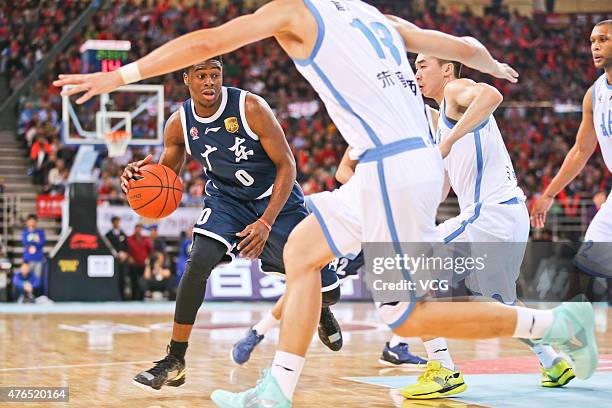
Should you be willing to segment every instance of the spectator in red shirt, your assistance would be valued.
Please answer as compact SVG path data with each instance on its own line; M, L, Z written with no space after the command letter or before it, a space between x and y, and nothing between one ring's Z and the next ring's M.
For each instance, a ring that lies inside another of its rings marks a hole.
M337 149L335 149L333 143L327 142L324 148L318 150L315 154L315 162L320 166L329 166L338 163L339 159Z
M143 277L146 263L153 250L151 242L148 237L142 236L142 224L138 223L135 227L133 235L128 238L129 270L130 280L130 284L132 292L132 300L143 300L144 295L139 284L140 279Z
M32 144L30 152L30 157L32 165L33 178L34 184L40 185L44 184L44 170L43 166L46 162L48 155L51 150L51 146L48 142L44 136L39 136L36 141Z

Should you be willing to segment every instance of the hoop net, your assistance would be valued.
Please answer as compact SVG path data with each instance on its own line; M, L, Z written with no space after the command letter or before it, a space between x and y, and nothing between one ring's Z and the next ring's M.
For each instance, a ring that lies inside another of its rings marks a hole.
M124 130L118 130L104 133L104 138L106 146L108 150L108 157L117 157L122 156L126 153L129 142L131 138L131 134Z

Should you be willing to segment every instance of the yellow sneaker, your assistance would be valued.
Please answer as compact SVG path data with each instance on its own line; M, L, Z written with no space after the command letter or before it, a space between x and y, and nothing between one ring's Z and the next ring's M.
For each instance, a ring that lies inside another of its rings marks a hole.
M575 375L572 367L566 360L562 358L558 358L550 368L546 369L542 367L542 374L541 385L544 387L561 387L565 385L575 378Z
M425 372L418 379L416 384L404 387L401 391L401 395L409 399L430 399L441 398L460 393L466 390L467 386L464 381L463 376L459 371L452 371L442 366L440 362L436 361L428 361Z

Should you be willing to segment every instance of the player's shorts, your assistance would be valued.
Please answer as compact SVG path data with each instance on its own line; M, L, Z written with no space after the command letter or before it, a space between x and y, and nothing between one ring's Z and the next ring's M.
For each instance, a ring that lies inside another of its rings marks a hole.
M612 278L612 204L609 197L601 207L591 222L586 232L584 241L578 253L574 259L574 263L583 271L589 274L597 277Z
M443 176L443 163L438 149L428 145L420 138L409 138L366 151L362 156L352 178L344 185L332 192L324 192L307 196L307 205L316 217L325 235L328 245L336 257L353 259L361 252L362 242L439 242L439 235L435 227L436 212L442 196ZM381 314L382 319L392 328L399 327L408 317L416 302L402 302L398 308L402 313Z
M264 212L268 205L270 198L268 197L256 200L244 201L213 190L210 195L204 195L204 209L194 227L193 232L206 236L221 242L226 245L227 251L222 263L231 262L239 252L236 247L243 238L235 236L247 226L255 222ZM260 258L262 271L269 274L277 274L284 275L285 271L283 260L283 252L285 244L293 228L309 214L304 204L304 196L299 186L296 183L285 205L274 223ZM321 271L321 280L323 291L329 291L339 286L339 279L333 270L328 266Z
M347 279L354 280L358 279L362 269L364 265L364 256L362 250L355 259L343 258L335 258L329 265L336 273L341 282Z
M465 285L472 294L490 297L507 304L513 304L517 299L516 286L528 239L530 227L528 210L522 198L514 198L500 203L482 203L469 207L457 216L447 220L437 227L445 242L450 244L459 243L472 243L470 252L472 256L489 251L499 254L491 264L495 264L495 269L487 268L482 271L473 271L465 280ZM500 243L490 245L487 243Z

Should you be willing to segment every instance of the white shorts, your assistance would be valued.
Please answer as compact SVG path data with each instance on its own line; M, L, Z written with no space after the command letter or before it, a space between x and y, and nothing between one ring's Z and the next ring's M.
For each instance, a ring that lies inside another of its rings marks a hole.
M527 242L530 228L528 211L524 201L518 199L511 204L483 203L477 209L475 205L468 208L457 216L447 220L437 227L445 242Z
M475 243L471 248L472 256L489 251L495 253L490 258L486 268L482 271L470 274L465 280L466 287L475 294L493 298L510 305L516 301L516 282L519 276L530 228L528 211L523 199L511 199L506 203L483 203L470 207L457 216L437 226L445 242L450 243L464 242ZM482 243L518 243L507 245L488 245Z
M384 158L382 167L376 162L358 163L354 176L344 185L334 191L314 194L306 197L307 205L317 218L325 234L328 244L337 257L347 257L353 259L361 250L362 242L438 242L440 238L435 226L435 218L442 192L442 167L440 155L432 148L422 148Z
M591 222L587 230L584 238L584 242L574 260L575 264L583 271L592 275L607 278L612 278L612 204L610 201L610 195L607 200L601 207Z
M438 149L428 146L402 151L397 154L391 150L393 146L387 145L363 156L356 168L354 176L343 186L332 192L324 192L308 196L306 200L309 209L314 213L320 224L329 245L336 257L346 257L352 259L361 251L362 243L375 242L439 242L440 238L435 226L435 216L442 196L443 178L443 163ZM381 314L384 321L392 328L400 326L407 318L414 304L402 302L401 308L402 312L398 314L396 306L392 318Z

